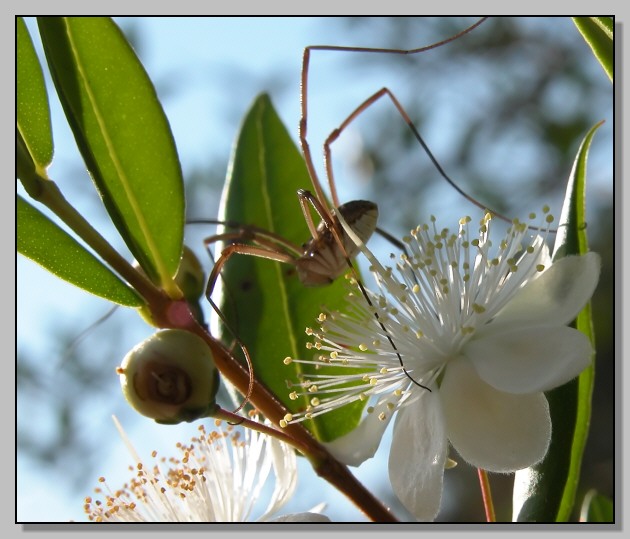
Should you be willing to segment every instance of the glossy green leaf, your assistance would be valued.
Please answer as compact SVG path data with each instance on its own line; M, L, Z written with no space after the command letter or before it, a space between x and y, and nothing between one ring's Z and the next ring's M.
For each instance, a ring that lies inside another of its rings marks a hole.
M17 251L36 262L58 277L82 289L121 305L136 307L142 306L142 299L98 259L55 223L17 194Z
M46 55L57 91L81 153L113 222L140 265L155 282L165 287L172 287L172 277L176 272L182 252L184 219L184 195L182 173L170 127L150 79L122 32L110 18L96 17L64 18L46 17L38 21Z
M42 69L27 28L22 18L17 17L17 58L16 62L17 90L16 100L17 108L17 129L33 162L36 166L40 175L45 176L45 170L51 162L53 157L53 141L48 98Z
M308 405L305 400L290 401L287 380L297 381L301 370L308 375L301 364L283 365L284 357L309 358L316 350L307 350L306 345L311 339L304 334L307 326L318 328L316 319L323 306L333 309L343 307L345 290L343 277L327 287L306 288L300 283L293 266L251 256L236 254L229 259L214 290L223 292L220 306L235 333L246 345L253 359L255 375L293 412ZM310 236L296 193L299 188L313 189L302 157L277 115L268 97L263 95L256 99L244 120L232 158L221 207L221 219L258 226L281 236L300 247ZM304 424L321 440L329 441L351 430L359 421L362 403L357 403L326 414ZM228 332L224 338L230 342L233 336Z
M523 493L521 499L515 501L515 512L518 516L518 521L537 522L563 522L570 518L573 508L580 475L582 457L588 434L591 412L591 401L594 379L594 362L578 378L545 394L549 403L552 425L552 439L547 455L539 464L515 474L515 492ZM569 178L553 255L554 259L575 254L583 254L588 251L587 232L585 217L585 196L587 155L594 134L600 123L589 131L580 146ZM590 302L580 313L573 325L589 337L594 346Z
M594 54L612 82L614 78L614 30L613 19L610 17L573 17L574 23L592 50Z
M586 495L583 501L580 513L580 522L601 523L611 523L615 522L613 501L607 497L597 493L595 490L590 490Z

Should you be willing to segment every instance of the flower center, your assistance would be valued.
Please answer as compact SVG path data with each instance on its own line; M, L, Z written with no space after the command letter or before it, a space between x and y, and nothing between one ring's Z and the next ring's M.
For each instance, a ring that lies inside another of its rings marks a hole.
M388 403L393 411L404 403L413 401L423 392L439 387L448 363L461 355L465 344L502 309L520 288L544 268L542 253L552 218L544 207L544 221L538 229L544 232L524 246L528 226L515 219L493 254L490 238L491 214L486 213L480 221L478 238L470 239L469 228L471 217L461 218L457 233L452 233L447 229L437 230L435 217L431 217L431 225L420 225L402 240L407 247L393 268L383 266L364 245L361 249L371 263L370 269L380 289L378 293L361 286L351 277L347 311L343 312L325 312L319 315L320 331L306 330L315 339L307 347L323 353L313 360L286 359L285 363L296 361L317 366L321 371L295 385L290 397L294 400L306 398L308 402L306 409L290 416L286 421L298 421L315 416L357 400L365 401L389 395ZM328 365L343 366L343 373L327 374L323 368Z

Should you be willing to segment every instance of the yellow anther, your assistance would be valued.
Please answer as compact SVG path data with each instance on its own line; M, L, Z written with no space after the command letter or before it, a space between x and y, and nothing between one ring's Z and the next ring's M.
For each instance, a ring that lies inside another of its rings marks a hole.
M457 462L452 459L448 457L447 458L444 467L445 470L450 469L451 469L457 466Z

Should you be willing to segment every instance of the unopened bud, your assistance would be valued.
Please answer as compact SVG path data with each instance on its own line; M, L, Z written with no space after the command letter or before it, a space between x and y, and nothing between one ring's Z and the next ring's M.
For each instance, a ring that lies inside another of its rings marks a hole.
M190 302L195 302L200 298L204 291L205 287L205 277L203 269L198 259L192 250L188 247L184 245L183 250L182 257L178 271L175 277L175 281L186 299Z
M124 396L134 409L143 415L152 418L159 423L175 424L183 421L190 422L209 415L216 406L215 398L219 385L219 376L210 351L205 341L193 333L176 329L166 329L156 333L132 349L125 357L118 371Z

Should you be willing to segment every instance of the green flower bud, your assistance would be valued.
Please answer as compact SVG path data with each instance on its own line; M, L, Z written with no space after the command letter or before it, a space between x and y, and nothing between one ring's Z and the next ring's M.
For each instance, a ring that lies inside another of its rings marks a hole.
M159 324L154 320L152 312L148 305L144 305L138 308L138 312L144 321L148 324L154 327L159 328Z
M190 422L209 415L216 406L215 398L219 385L219 375L207 344L195 334L183 330L167 329L156 333L132 349L125 357L121 366L117 368L124 396L133 408L141 414L154 419L157 423L175 424L183 421Z
M190 302L196 302L204 292L206 283L203 269L198 259L192 250L184 245L180 265L174 279L186 299Z

